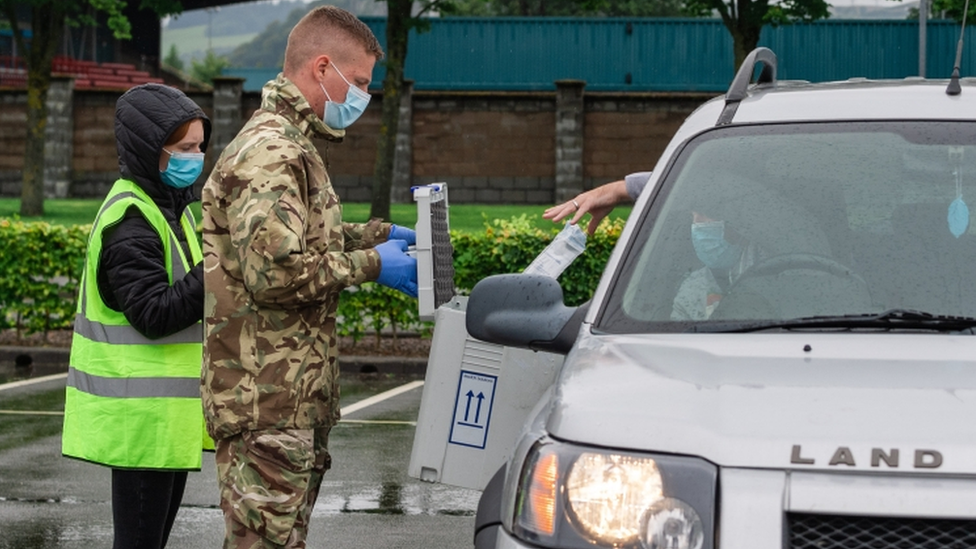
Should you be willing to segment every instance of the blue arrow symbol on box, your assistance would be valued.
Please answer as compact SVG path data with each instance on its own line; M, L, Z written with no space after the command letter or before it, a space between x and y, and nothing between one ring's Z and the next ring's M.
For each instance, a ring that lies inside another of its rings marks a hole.
M485 397L483 393L479 392L477 396L478 401L476 411L476 416L474 421L475 425L479 423L480 413L480 409L483 401Z
M464 421L467 422L469 418L470 406L472 399L474 395L473 391L469 390L466 395L467 397L466 408L465 410Z

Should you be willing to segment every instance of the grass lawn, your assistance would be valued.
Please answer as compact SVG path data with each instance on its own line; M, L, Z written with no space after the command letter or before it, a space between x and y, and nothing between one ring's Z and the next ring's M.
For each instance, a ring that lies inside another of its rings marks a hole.
M539 205L501 205L451 204L449 208L450 224L451 228L464 232L482 232L485 225L495 219L508 219L524 215L537 226L545 230L554 229L558 226L540 216L547 206ZM42 220L53 224L66 225L88 224L92 222L100 204L101 199L50 199L45 201L45 215L39 218L21 218L25 221L35 221ZM391 204L391 219L393 223L413 228L416 222L416 204ZM343 219L353 222L364 222L368 220L370 205L366 203L343 203ZM0 219L18 218L20 200L13 198L0 198ZM626 217L630 211L631 207L621 207L614 210L610 217ZM199 219L200 211L199 203L195 203L192 207Z
M18 218L27 221L46 221L52 224L71 226L91 223L101 203L101 199L54 199L46 200L44 206L45 216L19 218L20 200L12 198L0 198L0 219Z

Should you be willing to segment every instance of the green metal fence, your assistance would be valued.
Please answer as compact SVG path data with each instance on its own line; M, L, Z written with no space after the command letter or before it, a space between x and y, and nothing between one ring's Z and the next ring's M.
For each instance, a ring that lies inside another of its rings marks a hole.
M411 34L405 73L418 90L553 90L556 79L586 80L588 91L725 91L734 74L732 38L718 19L654 18L570 18L555 17L507 18L433 18L427 32ZM919 74L919 27L917 21L889 20L827 20L813 23L764 28L759 44L774 49L779 59L779 78L815 81L841 80L853 77L900 78ZM944 78L950 76L960 30L956 22L928 21L926 49L927 77ZM257 89L279 71L275 69L234 69L228 74L246 78L245 89ZM976 76L976 54L973 31L967 28L961 75ZM381 42L385 42L385 17L364 17ZM373 73L374 85L378 88L385 71L380 62Z

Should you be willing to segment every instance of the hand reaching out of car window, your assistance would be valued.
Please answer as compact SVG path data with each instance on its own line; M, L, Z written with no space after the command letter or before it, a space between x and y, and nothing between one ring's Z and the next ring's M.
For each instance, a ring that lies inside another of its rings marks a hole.
M591 237L599 224L618 204L632 200L627 191L625 180L622 179L605 184L580 194L574 198L561 204L548 208L543 214L543 218L558 222L572 214L570 224L576 224L585 214L589 213L591 217L586 230Z

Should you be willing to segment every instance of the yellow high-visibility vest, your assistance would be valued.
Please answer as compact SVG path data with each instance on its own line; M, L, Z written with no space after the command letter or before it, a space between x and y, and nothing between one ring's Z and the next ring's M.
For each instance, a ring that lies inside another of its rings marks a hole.
M193 216L188 207L182 214L180 224L190 248L192 263L188 261L176 235L157 206L143 190L131 180L119 179L115 183L98 212L89 237L85 268L80 283L67 382L62 449L64 455L118 468L200 470L203 449L213 449L213 442L206 434L200 396L203 333L201 321L171 336L153 340L146 338L130 325L122 313L105 306L98 289L97 272L104 231L122 220L128 207L137 207L161 238L170 285L186 276L192 266L203 260L196 234Z

